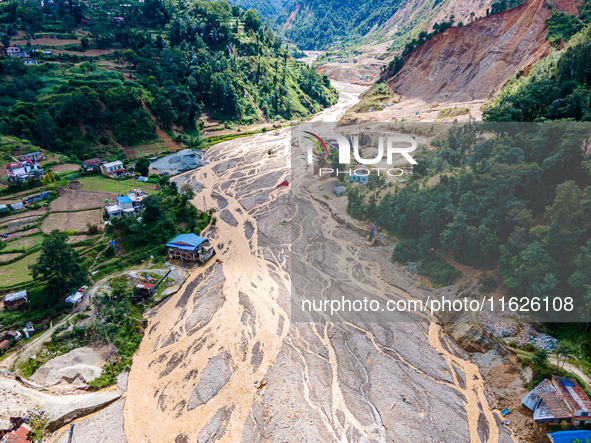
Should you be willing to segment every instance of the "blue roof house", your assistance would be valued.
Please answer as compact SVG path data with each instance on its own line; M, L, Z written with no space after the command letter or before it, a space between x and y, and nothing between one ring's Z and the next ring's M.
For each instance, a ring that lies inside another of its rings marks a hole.
M214 249L210 244L208 239L192 234L181 234L176 237L166 244L168 251L168 257L171 259L177 259L191 261L196 261L204 263L210 259L215 253Z
M117 197L116 200L117 200L117 204L122 208L124 212L128 212L125 210L132 210L129 212L134 212L133 202L130 197L126 195L126 196Z
M369 178L369 174L356 174L353 172L350 176L350 182L358 182L363 184L368 182Z

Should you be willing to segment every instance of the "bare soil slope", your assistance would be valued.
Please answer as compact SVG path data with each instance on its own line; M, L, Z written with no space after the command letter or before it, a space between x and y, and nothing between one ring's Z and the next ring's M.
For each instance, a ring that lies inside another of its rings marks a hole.
M530 0L519 7L481 19L468 26L450 28L419 47L407 57L401 71L388 82L400 94L407 97L420 97L427 100L466 101L486 98L521 69L527 70L528 66L547 55L551 49L546 37L547 30L545 22L552 15L544 0Z

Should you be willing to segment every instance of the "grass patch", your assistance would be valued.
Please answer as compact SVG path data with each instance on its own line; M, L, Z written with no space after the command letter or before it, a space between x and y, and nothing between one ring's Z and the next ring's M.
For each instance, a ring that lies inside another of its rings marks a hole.
M4 288L8 288L27 282L32 281L32 277L28 266L35 263L40 255L40 251L29 255L22 259L8 265L0 266L0 285Z
M38 236L24 237L19 238L8 242L6 248L2 250L5 252L20 251L42 245L43 240L43 236L39 235Z
M461 273L461 272L456 269L441 258L437 256L431 256L422 260L418 268L418 274L427 278L432 282L434 287L442 287L452 285Z
M463 115L469 114L471 108L467 107L463 107L457 108L459 107L455 106L452 108L444 108L440 110L436 118L436 120L441 120L447 118L451 118Z
M368 112L370 108L376 111L382 110L382 106L387 106L388 103L397 103L400 101L400 97L393 91L387 83L376 83L374 87L360 95L360 102L350 109L350 112L364 113Z
M101 175L94 175L92 176L84 177L79 179L81 186L81 190L86 191L97 191L123 194L132 189L141 189L150 195L159 192L151 188L155 185L136 181L138 180L114 180Z

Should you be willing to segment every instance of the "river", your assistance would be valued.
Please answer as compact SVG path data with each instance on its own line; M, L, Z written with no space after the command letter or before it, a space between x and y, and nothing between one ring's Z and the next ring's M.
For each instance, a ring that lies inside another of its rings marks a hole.
M290 323L290 226L293 204L290 187L277 188L277 184L290 179L290 128L285 128L213 145L204 156L210 164L175 178L179 185L189 182L197 192L193 203L200 209L216 208L216 223L201 235L210 238L219 258L194 271L178 293L147 314L148 326L130 374L124 414L126 438L131 442L279 442L511 442L511 437L500 423L500 413L489 408L484 381L467 353L446 337L435 323ZM333 244L334 257L324 257L348 263L372 276L376 289L401 296L423 290L386 259L392 251L383 247L367 248L363 236L334 220L329 208L310 195L304 208L306 216L317 221L323 235ZM340 93L339 103L314 117L314 121L334 121L358 101L362 87L334 82Z

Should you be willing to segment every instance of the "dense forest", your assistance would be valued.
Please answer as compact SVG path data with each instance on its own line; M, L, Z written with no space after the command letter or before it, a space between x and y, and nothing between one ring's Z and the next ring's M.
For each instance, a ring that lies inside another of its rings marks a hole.
M509 294L529 297L572 296L578 300L577 305L587 313L591 305L591 174L589 167L588 145L591 135L591 126L576 122L549 122L516 126L476 123L450 127L438 150L422 150L418 156L411 180L407 186L387 194L380 200L356 187L349 191L348 213L356 217L378 222L380 227L403 238L395 248L393 259L403 263L432 257L438 249L444 255L449 253L459 263L482 269L497 269ZM426 186L427 177L437 177L436 184ZM443 285L451 282L445 276L439 276Z
M0 26L4 47L16 37L32 38L50 35L61 38L73 37L72 33L86 33L75 48L81 56L66 54L48 56L31 51L43 64L27 66L18 58L1 57L0 63L0 132L28 139L42 147L81 157L106 141L105 134L112 134L120 143L131 145L155 138L155 128L149 112L153 114L162 128L170 129L173 125L191 135L199 135L197 118L205 111L220 119L248 124L256 121L300 118L310 115L335 102L337 95L326 78L290 56L288 50L253 10L245 11L226 2L180 2L174 4L151 0L125 7L116 2L103 2L90 8L81 3L58 1L52 3L8 2L0 4ZM116 49L105 55L90 57L84 62L85 51L95 49Z
M331 0L325 1L314 0L302 4L294 18L293 25L288 25L284 31L286 36L297 44L300 49L324 49L341 45L355 43L371 31L380 27L404 4L404 0L398 0L391 2L386 2L382 0L375 0L365 1L357 0L346 2L339 0ZM277 19L279 25L284 25L288 18L286 13Z

